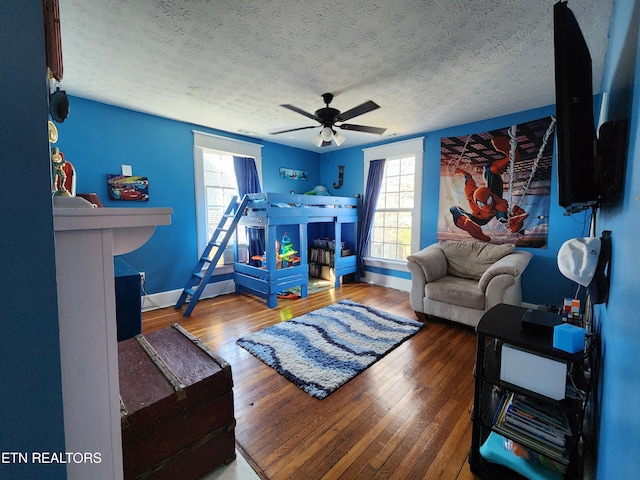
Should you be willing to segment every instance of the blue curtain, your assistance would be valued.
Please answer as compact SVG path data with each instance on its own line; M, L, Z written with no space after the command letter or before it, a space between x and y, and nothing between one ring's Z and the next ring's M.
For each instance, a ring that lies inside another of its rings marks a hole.
M241 198L246 194L253 193L260 193L261 191L257 170L254 159L250 157L241 157L233 156L234 164L234 168L237 181L239 194Z
M260 193L261 191L257 170L254 159L250 157L240 157L234 156L234 169L238 185L239 194L241 198L250 193ZM248 252L250 265L260 266L260 261L250 260L254 255L262 255L265 250L264 230L257 228L247 227Z
M370 161L365 195L362 203L361 230L358 239L357 253L358 271L361 277L365 276L363 256L369 245L371 230L384 172L385 159Z

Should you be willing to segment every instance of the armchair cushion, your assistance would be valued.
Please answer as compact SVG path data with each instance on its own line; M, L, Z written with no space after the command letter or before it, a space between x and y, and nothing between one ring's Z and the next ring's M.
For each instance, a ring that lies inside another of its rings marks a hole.
M443 241L438 243L444 252L448 263L448 274L457 277L478 280L482 277L486 270L498 261L515 250L515 245L511 244L506 244L498 245L480 242Z
M485 298L484 293L478 288L478 284L475 280L446 276L434 282L428 283L425 288L425 295L429 300L454 305L480 310L483 310L485 305Z

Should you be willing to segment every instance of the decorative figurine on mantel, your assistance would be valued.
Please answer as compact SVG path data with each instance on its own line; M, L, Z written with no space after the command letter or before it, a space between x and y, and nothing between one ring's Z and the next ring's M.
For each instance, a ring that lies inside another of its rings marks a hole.
M60 196L71 197L75 195L75 177L73 165L69 162L65 161L63 153L56 147L52 147L52 152L51 156L52 168L53 192L53 196Z

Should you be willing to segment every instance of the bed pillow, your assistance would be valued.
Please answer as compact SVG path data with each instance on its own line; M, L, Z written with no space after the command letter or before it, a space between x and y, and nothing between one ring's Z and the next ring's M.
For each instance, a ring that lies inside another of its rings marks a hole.
M448 267L448 274L458 277L479 280L487 269L496 262L505 256L511 253L515 250L515 245L511 244L506 244L498 245L482 242L442 241L439 243L444 252L447 259Z

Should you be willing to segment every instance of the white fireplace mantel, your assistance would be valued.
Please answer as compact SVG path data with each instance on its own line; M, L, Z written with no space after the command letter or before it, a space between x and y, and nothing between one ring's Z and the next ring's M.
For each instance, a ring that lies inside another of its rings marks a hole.
M130 252L147 243L157 226L171 224L171 208L94 208L74 199L57 200L54 206L54 222L56 249L56 261L65 439L66 452L100 453L101 463L67 463L67 475L69 479L123 479L120 415L114 269L113 256Z

